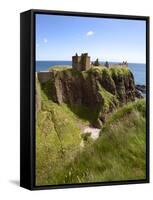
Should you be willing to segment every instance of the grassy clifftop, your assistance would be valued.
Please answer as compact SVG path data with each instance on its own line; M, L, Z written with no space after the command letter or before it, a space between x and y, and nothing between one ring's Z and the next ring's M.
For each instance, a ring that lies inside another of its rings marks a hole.
M135 98L134 94L135 90L133 76L127 68L100 68L96 67L87 71L79 72L67 68L61 69L52 69L50 80L45 83L40 84L36 79L36 106L37 110L36 117L36 185L89 182L140 179L145 177L145 101L141 100L131 103ZM99 125L101 121L105 121L101 130L101 135L95 143L91 142L82 149L80 145L81 139L82 127L89 125ZM123 102L128 103L119 109L119 105L123 105ZM107 120L104 119L107 113Z

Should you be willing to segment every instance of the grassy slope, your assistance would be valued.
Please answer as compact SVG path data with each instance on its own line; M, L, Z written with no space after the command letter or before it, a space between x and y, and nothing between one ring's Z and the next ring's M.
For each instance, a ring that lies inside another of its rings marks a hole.
M81 138L80 134L80 130L76 121L79 122L76 117L69 109L66 105L59 106L59 105L47 99L47 98L41 90L42 102L42 110L37 113L36 126L36 185L42 185L51 183L47 182L54 176L54 171L59 170L65 166L69 162L72 160L78 151L80 146Z
M59 105L51 101L48 94L48 87L44 85L43 90L41 90L41 103L42 101L41 111L37 113L36 128L36 184L39 185L86 182L101 181L135 179L144 178L145 174L145 123L144 114L145 110L143 101L140 101L133 104L129 104L122 108L112 115L110 115L109 119L102 131L102 134L96 143L87 146L84 150L84 152L80 151L80 144L81 140L80 135L81 131L78 127L83 124L87 124L93 121L98 117L97 112L93 111L91 116L91 110L85 107L79 107L75 106L71 108L66 105ZM122 69L101 69L97 67L86 72L83 72L83 76L87 77L91 70L98 71L98 73L106 73L111 75L114 73L125 74L129 72L126 68ZM115 97L107 93L104 95L105 107ZM107 92L103 88L99 88L102 94ZM68 71L63 73L74 73L70 68ZM76 76L81 73L76 72Z
M141 100L134 103L130 103L117 111L112 115L110 117L104 128L102 130L101 136L96 142L85 148L83 152L80 153L79 152L74 161L61 171L57 171L54 175L54 179L56 183L74 183L89 182L108 181L140 179L145 179L145 117L145 104L143 100ZM52 183L51 178L50 181Z

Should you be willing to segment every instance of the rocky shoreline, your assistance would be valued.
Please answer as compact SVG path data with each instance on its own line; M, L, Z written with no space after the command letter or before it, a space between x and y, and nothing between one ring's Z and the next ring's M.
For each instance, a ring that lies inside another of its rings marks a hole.
M137 84L139 85L135 85L136 92L136 96L139 98L144 98L144 97L146 94L146 86L145 85L141 85Z
M141 91L142 93L146 93L146 86L144 85L137 85L135 86L137 90Z

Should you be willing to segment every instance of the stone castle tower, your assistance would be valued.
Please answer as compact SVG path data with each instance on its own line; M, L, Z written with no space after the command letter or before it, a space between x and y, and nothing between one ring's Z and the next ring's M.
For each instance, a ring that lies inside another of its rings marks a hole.
M80 71L88 70L91 66L90 63L90 56L89 58L88 53L81 54L81 56L79 56L78 57L77 52L75 56L72 56L72 67L77 70Z

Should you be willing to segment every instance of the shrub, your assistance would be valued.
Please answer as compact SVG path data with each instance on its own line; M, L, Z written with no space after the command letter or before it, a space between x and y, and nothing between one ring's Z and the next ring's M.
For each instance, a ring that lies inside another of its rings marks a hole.
M95 66L99 66L100 64L98 58L97 58L93 64Z

